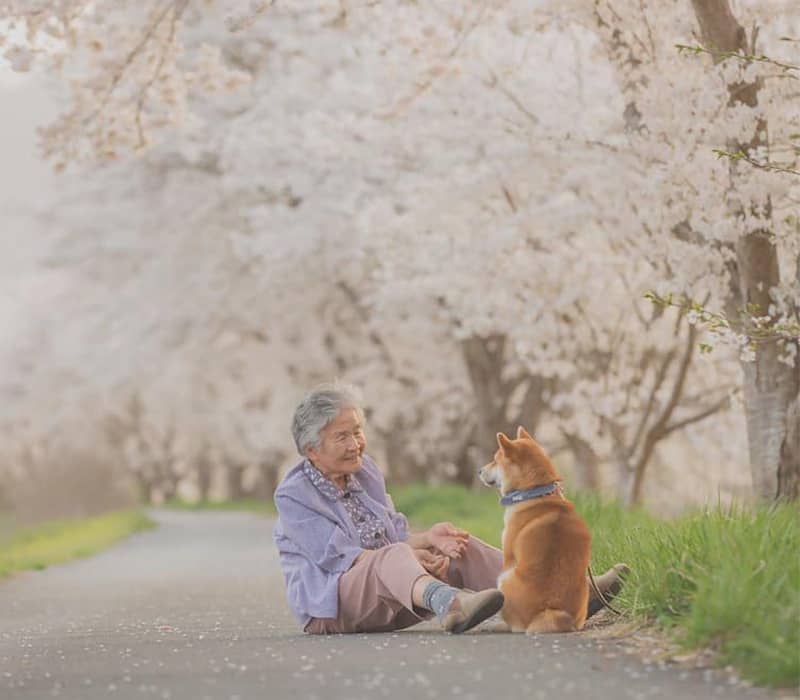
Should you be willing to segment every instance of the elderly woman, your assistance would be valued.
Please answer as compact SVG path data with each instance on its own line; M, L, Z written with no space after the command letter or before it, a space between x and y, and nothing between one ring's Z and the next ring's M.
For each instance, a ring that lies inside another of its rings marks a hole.
M501 609L504 595L494 587L502 566L502 552L444 521L421 533L410 533L406 517L395 510L378 466L367 456L362 413L353 394L344 387L324 386L310 393L296 409L291 430L298 450L304 459L287 473L274 495L279 517L274 530L290 606L306 632L314 634L395 631L435 616L444 630L455 633L465 632Z

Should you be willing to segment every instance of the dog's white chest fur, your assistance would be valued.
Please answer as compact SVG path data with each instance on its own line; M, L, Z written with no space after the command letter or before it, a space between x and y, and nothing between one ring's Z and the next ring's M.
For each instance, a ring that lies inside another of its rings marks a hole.
M505 509L504 518L504 527L501 536L501 545L504 550L506 549L506 534L508 530L509 522L512 515L513 507L509 507Z
M503 551L507 551L506 534L509 528L509 524L512 514L513 508L511 507L505 509L504 518L504 527L501 536L501 544ZM513 574L515 567L512 567L504 571L498 576L497 583L497 587L499 588L504 578Z

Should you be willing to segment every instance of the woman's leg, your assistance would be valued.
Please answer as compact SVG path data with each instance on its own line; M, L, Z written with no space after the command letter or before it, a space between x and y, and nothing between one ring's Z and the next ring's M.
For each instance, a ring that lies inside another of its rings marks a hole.
M416 584L421 577L431 578L419 562L410 547L404 543L398 543L375 550L367 550L358 560L339 580L339 606L338 617L334 620L312 620L306 628L307 632L320 634L362 632L379 632L403 629L432 617L432 613L416 606L412 594Z
M447 575L448 583L457 587L478 591L496 587L498 577L502 570L503 555L502 551L471 535L470 536L466 548L460 559L451 559Z

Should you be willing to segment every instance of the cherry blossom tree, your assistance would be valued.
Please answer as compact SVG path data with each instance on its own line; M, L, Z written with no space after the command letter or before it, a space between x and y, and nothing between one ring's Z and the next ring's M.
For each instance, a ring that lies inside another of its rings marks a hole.
M796 203L798 181L776 176L769 164L784 159L797 160L791 137L800 121L798 105L780 37L797 33L799 14L784 3L744 5L742 22L755 26L749 36L726 1L696 1L689 6L605 1L575 6L583 25L593 27L602 40L605 54L616 68L620 87L626 101L624 116L629 150L648 166L649 177L638 188L626 190L633 206L647 200L649 207L637 206L642 242L653 254L666 257L674 274L657 285L657 290L705 300L735 322L725 337L741 347L753 486L762 498L797 497L800 456L797 451L798 391L797 334L777 335L755 347L737 319L756 317L762 326L796 326L798 317L800 245L796 222L788 213ZM688 46L699 41L713 56L706 61L677 52L676 45ZM717 158L720 152L733 152L769 167L755 168L746 163ZM777 62L750 60L760 41ZM661 189L661 196L653 198L654 187ZM712 57L718 68L708 70Z
M259 3L238 14L214 3L94 3L66 0L56 5L3 2L0 16L26 23L26 40L13 42L6 55L22 67L34 60L59 62L73 90L65 116L44 131L44 148L57 164L78 163L64 177L72 189L49 214L54 262L70 279L66 307L75 323L42 360L74 374L74 383L123 407L132 381L156 416L165 401L181 415L179 431L226 447L214 460L231 465L232 480L241 486L241 465L271 463L265 481L289 454L284 424L302 388L336 375L370 388L365 401L374 433L396 473L456 475L467 483L491 450L494 432L524 423L570 454L587 486L600 483L602 465L625 499L640 500L646 472L664 443L727 410L740 371L723 347L700 366L695 359L699 337L691 315L666 313L643 298L647 292L685 294L713 305L725 304L740 263L734 254L741 216L728 205L729 194L769 197L773 207L786 206L793 188L759 173L734 172L713 151L754 119L740 113L715 134L708 127L729 107L729 86L751 67L725 65L711 75L698 57L681 55L673 45L691 42L692 13L654 3L580 3L535 11L525 2L491 2L454 9L433 4ZM796 241L782 224L772 227L781 265L796 259ZM777 80L763 103L778 112L786 87ZM207 483L208 449L197 446L198 482ZM721 445L708 433L697 453L718 455ZM796 289L782 279L774 298L791 299ZM38 373L40 387L53 380L53 368ZM90 157L104 164L94 171L79 164ZM86 201L92 202L94 224L86 224ZM779 116L776 138L790 128ZM781 14L773 33L789 21Z

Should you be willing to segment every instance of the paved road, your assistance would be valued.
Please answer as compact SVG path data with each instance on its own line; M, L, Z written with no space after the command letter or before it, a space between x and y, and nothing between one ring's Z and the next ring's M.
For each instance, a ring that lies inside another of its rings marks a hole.
M735 686L706 672L648 666L621 651L616 642L593 639L585 634L531 638L477 629L462 636L444 635L432 623L395 634L312 637L302 635L286 608L276 555L270 539L271 521L248 514L153 512L161 527L135 536L99 556L38 572L30 572L0 583L0 696L1 700L127 698L238 700L296 698L328 700L459 698L463 699L628 698L774 698L774 693Z

